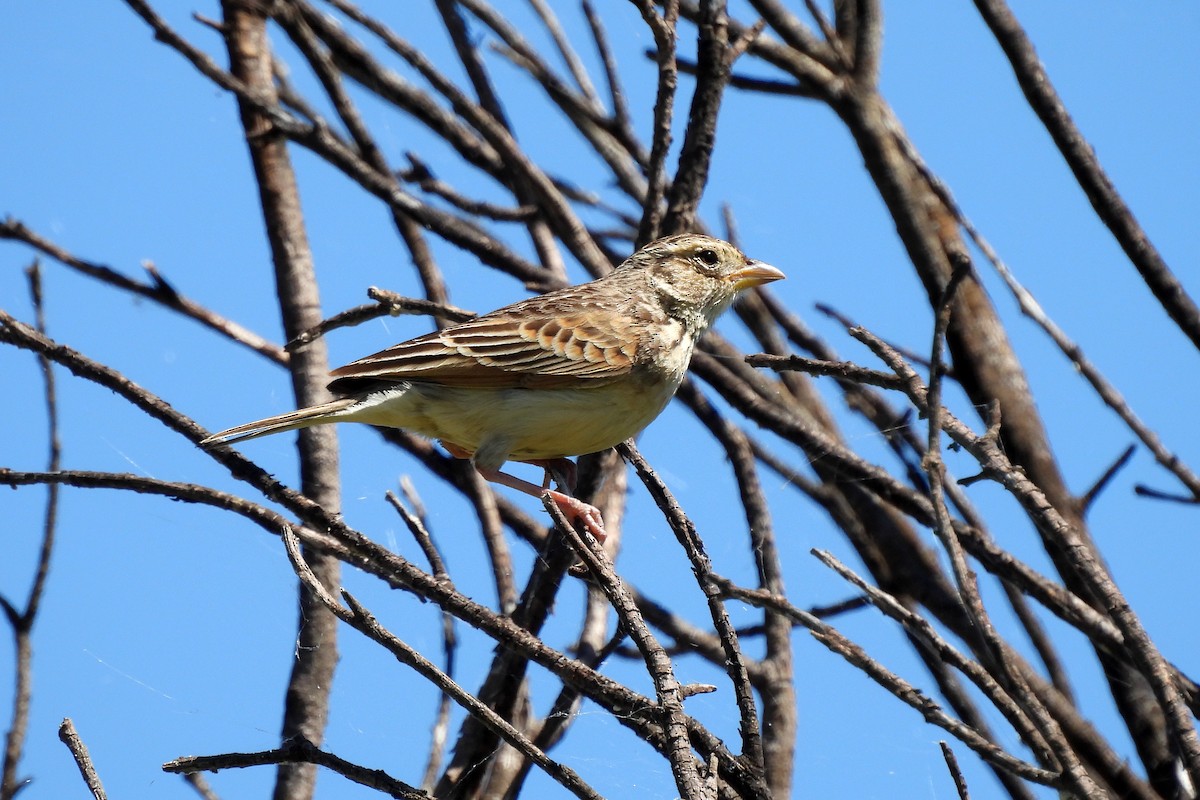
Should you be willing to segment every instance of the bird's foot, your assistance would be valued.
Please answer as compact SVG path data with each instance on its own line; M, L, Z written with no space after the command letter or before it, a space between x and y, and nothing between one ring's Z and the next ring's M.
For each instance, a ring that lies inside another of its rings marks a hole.
M540 497L544 494L548 494L571 524L581 520L590 533L602 544L606 538L601 513L597 508L563 492L544 488L503 472L498 469L488 469L476 464L476 469L486 480L504 485L535 497ZM559 461L571 464L572 469L575 465L566 459L556 459L543 462L534 462L550 471L554 468L544 465Z
M607 537L603 527L603 521L601 513L597 508L576 498L554 490L548 490L547 493L563 513L569 523L574 526L576 522L581 522L602 546Z

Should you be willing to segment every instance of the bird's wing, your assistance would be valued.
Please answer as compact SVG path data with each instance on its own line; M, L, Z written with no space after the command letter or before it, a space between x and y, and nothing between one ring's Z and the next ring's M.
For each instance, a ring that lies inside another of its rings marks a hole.
M359 384L377 381L417 380L446 385L485 388L554 388L603 384L631 372L638 343L638 324L613 310L587 304L570 304L567 312L561 302L547 303L543 296L525 301L442 331L415 338L359 360L333 371L331 389L353 391Z

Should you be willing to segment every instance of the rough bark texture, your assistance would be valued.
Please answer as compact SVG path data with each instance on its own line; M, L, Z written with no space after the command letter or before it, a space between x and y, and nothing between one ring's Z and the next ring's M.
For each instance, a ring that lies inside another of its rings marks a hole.
M298 187L285 138L275 130L269 118L244 100L239 103L249 151L255 174L273 261L276 287L285 334L289 340L318 324L322 319L316 274L305 228ZM299 585L298 630L290 678L285 695L281 736L285 741L299 736L318 746L324 737L337 658L337 620L306 586ZM267 102L277 102L270 45L266 33L266 21L257 4L236 0L225 0L222 5L232 74ZM340 509L340 488L336 431L329 426L301 430L298 437L302 492L334 515ZM329 367L325 342L319 339L293 352L289 365L297 407L315 405L331 399L326 389ZM315 794L316 766L303 763L280 764L274 796L278 800L305 800ZM307 561L324 586L333 592L339 587L340 561L325 552L308 551Z

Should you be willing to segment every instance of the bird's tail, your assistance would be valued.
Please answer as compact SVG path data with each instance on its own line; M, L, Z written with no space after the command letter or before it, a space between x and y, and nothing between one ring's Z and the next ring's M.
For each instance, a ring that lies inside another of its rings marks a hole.
M200 445L206 447L222 444L230 444L280 432L335 422L342 417L341 413L356 403L357 398L342 398L331 402L294 411L241 425L213 434L200 441Z

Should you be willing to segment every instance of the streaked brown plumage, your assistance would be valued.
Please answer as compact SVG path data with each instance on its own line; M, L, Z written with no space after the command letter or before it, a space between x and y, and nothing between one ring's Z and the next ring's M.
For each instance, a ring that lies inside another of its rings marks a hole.
M684 378L696 341L742 289L784 278L778 269L750 260L728 242L693 234L663 238L641 249L604 278L512 304L462 324L401 343L333 371L330 389L341 399L222 431L202 441L203 446L234 442L301 427L347 421L402 428L440 440L452 455L469 458L484 477L537 496L544 489L499 471L506 459L533 463L553 473L566 493L550 492L567 516L582 519L599 539L604 537L598 510L572 497L575 466L566 457L604 450L638 433L663 410Z

